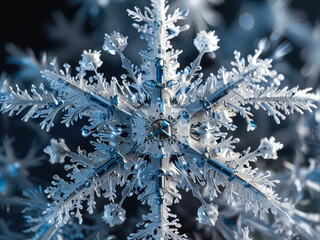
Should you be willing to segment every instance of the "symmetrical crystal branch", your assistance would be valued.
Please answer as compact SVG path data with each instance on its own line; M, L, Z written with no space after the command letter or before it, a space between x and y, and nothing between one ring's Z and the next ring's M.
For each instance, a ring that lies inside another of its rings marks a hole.
M77 153L71 152L63 140L52 140L50 145L44 151L50 155L50 163L63 163L67 161L71 163L64 168L71 172L67 175L69 182L55 175L53 185L45 190L53 202L46 210L44 217L48 223L60 227L68 223L73 214L82 222L83 201L87 201L87 212L93 213L95 206L95 197L104 197L111 202L105 206L103 220L112 226L124 223L126 211L121 207L127 197L137 193L139 201L150 206L150 213L144 215L137 232L130 235L128 239L186 239L186 235L179 235L178 229L180 225L175 214L169 211L173 203L178 203L181 197L178 189L190 190L202 205L198 210L198 222L214 226L219 214L218 205L205 201L201 194L200 186L209 185L211 202L224 191L230 204L237 199L245 202L245 210L253 209L254 214L262 219L270 209L272 213L286 215L289 204L283 203L273 189L277 181L270 179L270 172L261 173L251 167L251 163L257 161L258 157L266 159L277 159L277 151L283 146L272 137L262 139L258 148L250 153L250 147L242 153L234 152L234 145L240 141L228 136L226 130L234 130L238 127L233 122L233 118L238 114L246 119L248 132L256 128L249 105L265 110L277 123L287 115L296 111L311 110L319 99L317 95L309 93L310 89L303 90L283 88L278 88L284 77L271 68L272 60L259 58L261 51L248 56L246 61L236 51L231 72L222 66L217 75L211 74L205 81L200 66L202 55L218 50L218 39L214 32L200 32L194 41L200 55L187 67L179 71L180 66L178 60L181 51L173 49L170 41L180 33L188 28L175 25L177 21L186 18L188 10L177 10L167 15L168 7L165 0L151 0L151 8L128 10L129 15L136 21L133 25L148 43L148 48L140 53L143 64L139 67L134 65L124 56L123 52L127 45L127 38L119 33L106 34L103 49L111 54L118 54L127 73L121 76L122 84L114 77L108 83L98 69L102 64L99 51L84 51L75 77L71 77L70 66L66 64L64 70L50 69L41 72L50 84L50 93L41 84L38 91L33 86L30 94L25 91L11 89L11 94L1 99L2 111L19 114L30 106L23 119L39 117L45 118L40 126L49 130L53 125L53 121L60 110L64 113L62 121L68 127L81 117L88 118L89 125L82 128L82 135L86 137L92 135L96 140L90 142L96 149L88 154L79 148ZM120 202L116 203L116 185L123 188Z

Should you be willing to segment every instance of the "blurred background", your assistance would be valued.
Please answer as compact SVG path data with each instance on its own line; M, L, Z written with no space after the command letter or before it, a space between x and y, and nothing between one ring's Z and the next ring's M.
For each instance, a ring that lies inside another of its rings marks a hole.
M302 88L311 87L314 92L319 91L320 77L320 0L315 0L178 0L169 1L172 10L178 7L190 9L189 19L182 22L190 25L190 30L184 33L173 42L174 47L184 51L180 58L181 67L187 66L198 53L192 42L200 30L214 30L220 39L220 49L213 55L206 55L202 63L205 74L216 73L222 65L229 69L234 50L240 51L243 56L254 53L254 49L263 49L262 58L272 58L274 68L285 76L282 86L294 87L298 85ZM67 62L75 69L84 50L102 50L104 34L118 31L129 37L129 44L125 52L135 65L140 65L139 51L147 46L131 26L132 21L127 15L126 9L150 4L148 0L61 0L49 1L37 0L29 1L0 1L0 50L1 94L8 91L8 86L18 84L21 89L30 89L31 84L38 85L42 80L39 71L49 66L50 60L56 58L60 66ZM302 115L294 114L278 125L263 112L255 112L255 122L258 126L254 132L246 132L246 124L241 118L237 119L238 130L233 134L241 139L238 151L242 151L250 146L255 149L263 137L273 136L286 146L279 152L277 161L260 160L257 164L260 170L271 171L275 178L282 180L277 189L281 198L288 198L295 206L298 211L293 213L301 222L300 230L293 226L278 227L286 224L276 219L269 219L267 223L262 223L243 211L242 206L223 206L223 199L218 199L222 207L221 219L216 228L203 227L196 223L196 211L200 204L187 193L180 205L173 209L180 217L183 226L181 232L187 233L191 239L235 239L235 231L242 235L240 229L244 226L250 226L250 235L256 239L309 239L311 231L319 235L320 172L319 168L320 138L320 110ZM27 227L21 213L26 199L21 192L27 188L37 188L40 184L44 189L51 184L52 175L66 176L62 166L49 165L48 156L43 153L43 148L49 144L51 138L64 138L71 150L76 150L78 145L90 152L91 147L88 140L81 137L81 121L69 128L57 123L50 133L40 130L39 121L22 122L19 117L8 118L8 114L1 114L0 119L0 188L0 239L24 239L32 237L32 233L21 233ZM87 217L87 228L79 227L85 239L97 239L96 231L102 239L123 239L131 232L135 231L135 222L146 209L137 207L140 203L132 197L125 205L129 216L124 230L120 228L111 229L101 221L98 225L99 217ZM101 70L108 79L124 73L119 58L102 53L103 66ZM284 227L292 229L295 234L283 232ZM307 229L305 234L301 228ZM67 235L62 239L69 239ZM93 225L99 226L93 229Z

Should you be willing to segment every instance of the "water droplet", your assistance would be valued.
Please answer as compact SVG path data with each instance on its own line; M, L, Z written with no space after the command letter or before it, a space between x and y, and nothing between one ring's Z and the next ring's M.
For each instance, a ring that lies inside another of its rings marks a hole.
M211 105L208 101L204 101L202 104L202 108L206 111L210 110L211 109Z
M91 185L91 184L87 179L84 184L85 186L85 187L89 188Z
M90 130L88 128L84 127L81 129L82 136L84 137L88 137L90 134Z
M63 63L63 67L66 69L69 69L70 67L70 65L66 63L64 65Z
M221 153L221 149L219 148L218 148L214 150L215 154L218 155Z
M55 58L51 60L50 63L51 66L55 66L56 62L56 58Z
M277 78L281 81L283 81L285 78L283 74L279 74Z
M230 128L233 132L234 131L237 129L237 126L232 124L231 123Z
M252 129L255 129L257 126L251 118L250 122L250 126L251 124Z
M157 205L161 205L163 202L163 198L161 197L157 197L156 199L156 203Z
M185 9L181 11L180 10L179 15L182 17L187 17L187 16L189 13L189 9Z
M162 25L157 21L155 21L154 24L154 26L159 27Z

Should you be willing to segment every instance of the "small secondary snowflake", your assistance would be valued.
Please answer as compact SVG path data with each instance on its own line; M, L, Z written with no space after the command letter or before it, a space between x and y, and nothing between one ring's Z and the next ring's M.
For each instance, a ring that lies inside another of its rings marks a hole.
M14 151L13 144L13 139L6 136L1 140L0 151L0 203L7 206L9 209L10 205L10 199L14 194L15 189L23 190L24 188L29 187L29 188L34 186L34 183L28 178L30 174L29 170L34 167L39 166L46 156L37 156L38 149L37 148L35 142L31 145L29 150L27 154L21 160L17 157Z
M198 1L190 0L185 0L181 1L177 0L178 1L173 1L172 6L173 8L188 9L190 10L190 14L186 20L189 25L196 31L207 29L211 26L215 26L215 27L219 25L223 22L223 18L220 13L216 10L214 8L220 5L225 1L223 0L196 0Z
M128 43L126 37L119 33L106 34L103 49L110 54L118 54L127 73L121 76L122 84L114 76L109 83L98 70L102 64L99 51L84 51L75 77L71 76L70 66L65 63L64 70L57 70L53 62L53 68L41 72L48 81L52 90L47 91L42 83L37 89L34 85L31 92L11 89L11 94L1 99L3 111L12 114L21 112L31 106L22 119L26 121L30 118L42 117L41 127L50 130L57 115L61 110L64 114L62 121L68 127L80 118L87 118L89 123L81 129L83 137L91 136L97 140L90 142L96 149L90 153L80 149L75 153L70 150L63 139L51 139L51 145L44 150L50 155L51 164L70 162L65 168L69 172L67 181L55 175L53 185L44 190L53 201L45 211L43 217L47 224L41 232L44 236L54 233L54 229L64 226L74 216L82 222L83 203L86 202L88 213L94 213L96 196L107 198L111 202L105 205L103 220L112 226L124 223L126 212L122 205L126 198L135 194L142 203L150 206L150 213L143 216L143 221L137 224L139 229L137 233L132 233L127 239L187 239L187 235L177 232L180 226L176 215L170 212L170 206L179 202L181 196L178 189L191 190L193 194L202 203L197 213L199 222L213 226L219 217L218 206L213 203L218 194L225 194L229 205L235 200L244 201L246 211L252 209L255 215L263 219L270 209L273 214L285 215L291 205L280 201L278 194L272 189L278 181L269 180L270 172L259 172L250 165L260 156L265 159L276 159L278 150L283 146L272 137L262 139L258 148L250 153L250 147L242 153L234 152L234 146L240 140L228 135L227 131L234 131L237 127L233 122L233 118L238 114L246 120L248 132L258 127L253 120L250 105L257 109L261 108L274 118L277 123L287 115L294 112L311 111L319 97L308 92L312 89L299 90L298 87L278 89L284 76L271 69L272 60L259 58L260 50L247 57L247 62L236 51L231 72L222 67L217 75L211 74L204 80L200 64L203 55L217 50L219 40L213 32L200 32L194 41L195 46L199 51L199 56L187 67L179 71L178 57L183 51L175 50L169 42L189 27L175 25L176 21L187 18L188 10L176 10L171 14L167 14L168 8L165 0L151 0L151 8L128 10L129 15L136 21L133 25L148 43L148 48L140 53L142 60L141 67L135 66L124 56L123 52ZM201 196L200 187L206 184L210 192L210 203ZM122 187L121 200L115 204L117 184Z

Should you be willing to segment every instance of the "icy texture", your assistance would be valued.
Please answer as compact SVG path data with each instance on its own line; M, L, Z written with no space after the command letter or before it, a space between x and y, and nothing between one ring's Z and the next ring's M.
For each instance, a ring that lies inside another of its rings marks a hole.
M150 213L143 215L138 231L130 235L127 239L187 239L186 234L180 235L178 230L180 226L176 214L171 213L170 206L182 199L178 189L190 191L201 203L198 213L199 222L213 226L219 218L218 206L204 200L199 188L206 184L210 192L210 202L220 194L225 194L228 206L238 201L243 201L245 211L252 210L255 216L263 220L270 211L292 221L287 214L290 204L283 202L273 188L279 181L270 178L270 172L260 172L250 165L260 157L267 159L277 159L277 151L283 146L272 137L262 139L259 147L251 153L250 148L241 153L233 151L239 139L228 136L227 130L234 131L237 127L232 120L238 114L246 120L248 132L256 128L250 106L266 111L278 123L288 115L295 112L311 111L319 97L308 92L312 89L278 88L284 77L271 68L272 59L260 59L260 49L245 59L237 51L230 71L222 66L216 75L210 74L205 80L200 67L202 56L218 49L218 39L213 32L200 32L194 42L200 54L189 66L179 71L178 57L182 51L174 50L169 41L189 27L175 25L176 21L185 19L189 11L176 9L172 14L167 14L166 0L151 0L152 9L146 7L143 12L137 8L127 11L135 21L133 25L148 43L148 49L140 52L142 63L140 67L134 65L124 56L123 51L127 46L127 38L119 33L106 34L103 49L110 54L118 54L127 73L121 76L121 84L114 76L109 83L97 69L101 66L100 51L84 51L75 76L71 76L70 66L66 63L63 69L57 70L53 61L52 68L41 72L50 85L50 92L42 85L32 87L31 93L12 88L10 94L1 99L1 110L12 115L24 112L23 120L40 117L44 119L40 125L48 131L54 126L53 121L63 112L62 122L68 127L81 118L87 119L89 123L81 128L82 136L96 138L91 143L96 150L89 153L79 147L77 152L72 152L62 139L53 141L44 151L50 155L50 163L71 162L64 167L69 172L67 181L55 174L53 184L44 191L53 201L44 212L43 220L50 224L49 231L60 228L69 223L74 216L82 223L83 207L92 215L96 206L95 197L104 197L112 203L106 204L103 219L112 226L122 223L125 219L125 210L121 207L125 199L135 194L142 203L150 206ZM121 200L115 204L117 186L122 187ZM249 238L246 229L242 234Z

